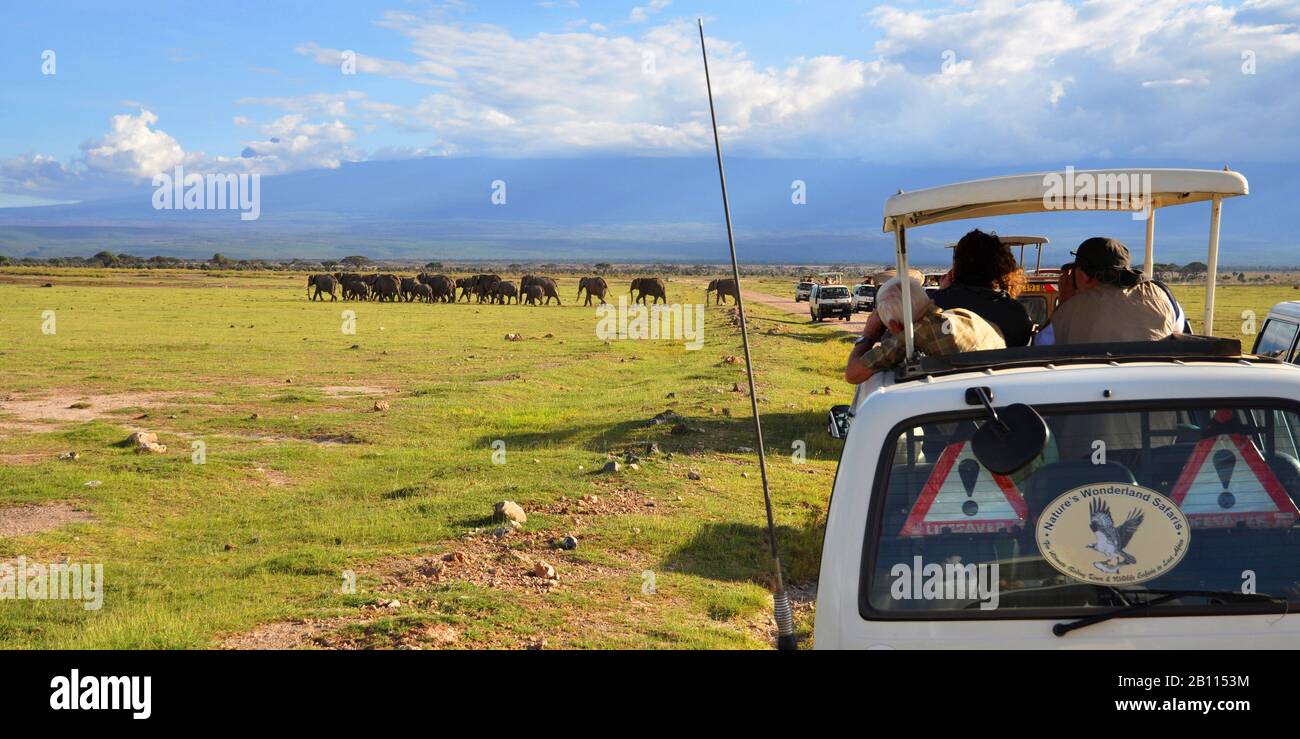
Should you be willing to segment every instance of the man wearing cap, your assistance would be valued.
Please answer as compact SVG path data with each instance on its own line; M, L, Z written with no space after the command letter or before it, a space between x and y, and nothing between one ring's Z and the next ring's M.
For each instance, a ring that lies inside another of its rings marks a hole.
M1048 327L1035 338L1035 345L1158 340L1183 331L1185 320L1180 318L1181 309L1166 288L1156 282L1146 279L1142 272L1131 267L1129 249L1117 240L1095 236L1083 242L1073 254L1076 259L1069 271L1075 293L1056 308Z

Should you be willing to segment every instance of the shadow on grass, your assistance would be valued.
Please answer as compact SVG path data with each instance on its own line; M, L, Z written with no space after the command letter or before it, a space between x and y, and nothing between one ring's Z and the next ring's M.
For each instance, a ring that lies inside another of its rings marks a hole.
M498 440L504 441L507 449L576 448L602 454L610 450L643 446L652 441L657 442L663 451L686 454L699 453L736 453L740 447L754 447L752 418L746 413L735 416L685 416L656 425L648 425L649 418L603 426L581 426L542 432L527 432L512 434L487 434L476 440L478 445L487 446ZM806 456L811 459L839 459L840 443L827 437L825 411L805 412L762 412L763 429L769 453L786 453L791 440L802 440L807 444ZM674 433L675 427L685 427L685 432Z
M663 570L723 581L742 582L750 581L769 586L772 572L766 526L736 523L711 523L703 526L689 542L667 556L659 565ZM777 536L784 576L792 583L814 583L818 576L825 521L819 510L810 514L803 527L777 526Z

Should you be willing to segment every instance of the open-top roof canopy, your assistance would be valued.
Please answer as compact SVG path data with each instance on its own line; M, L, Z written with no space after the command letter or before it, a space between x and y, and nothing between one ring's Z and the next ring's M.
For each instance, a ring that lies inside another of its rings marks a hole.
M1249 193L1246 177L1225 167L1222 171L1197 169L1118 169L1076 170L1069 166L1064 171L1014 175L964 182L898 194L886 200L884 211L884 232L894 232L898 273L908 271L907 232L917 226L955 220L1004 215L1052 212L1125 211L1144 214L1146 225L1145 274L1150 278L1154 263L1154 233L1156 209L1208 200L1211 205L1203 334L1212 337L1222 203L1223 199ZM914 327L909 317L903 322L907 356L915 359ZM904 280L901 292L904 317L912 316L911 288Z
M1051 242L1046 236L1002 236L998 236L1000 242L1006 245L1010 246L1043 245Z
M1063 171L1006 176L965 182L897 194L885 202L883 231L892 232L899 226L909 228L932 223L971 218L1057 211L1090 211L1107 210L1136 211L1248 194L1248 183L1243 175L1229 170L1171 169L1125 169L1079 170L1068 168Z
M1002 244L1009 246L1024 246L1031 245L1042 246L1050 243L1050 238L1043 236L1005 236L999 235L997 237ZM951 249L956 247L957 242L953 242L945 245L945 248Z

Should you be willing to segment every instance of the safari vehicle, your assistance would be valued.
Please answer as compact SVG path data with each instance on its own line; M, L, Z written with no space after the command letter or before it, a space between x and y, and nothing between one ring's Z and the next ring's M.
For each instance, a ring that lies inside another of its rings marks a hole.
M877 286L869 284L858 284L853 287L851 299L853 312L870 311L874 310L875 297Z
M806 279L796 283L795 294L795 302L801 302L809 300L812 289L816 283L810 279Z
M838 316L847 321L851 318L853 311L853 305L852 298L847 287L843 285L833 284L828 285L818 284L813 287L809 298L811 319L816 322L822 322L825 318Z
M1019 263L1027 278L1027 283L1017 299L1026 309L1032 321L1038 326L1045 326L1050 320L1056 306L1060 269L1043 269L1041 263L1043 247L1051 242L1046 236L999 236L999 240L1010 247L1019 246ZM1035 264L1032 270L1027 266L1025 251L1026 246L1036 246Z
M830 431L845 441L826 523L816 608L816 648L1235 648L1294 647L1300 643L1300 369L1275 358L1242 355L1238 341L1212 337L1219 225L1223 199L1248 194L1246 179L1234 171L1138 170L1151 178L1147 200L1112 199L1110 208L1149 210L1209 200L1211 213L1204 334L1146 342L1023 347L924 358L916 353L911 322L903 324L908 360L858 386L853 404L831 410ZM894 233L899 271L906 269L909 230L941 221L1047 211L1042 173L974 181L892 196L884 206L884 231ZM904 282L904 316L914 295ZM1087 176L1127 175L1107 169ZM1150 220L1147 265L1152 265ZM1094 201L1073 209L1097 209Z
M1287 301L1276 305L1271 310L1255 341L1252 353L1262 356L1275 358L1295 364L1300 364L1300 347L1297 347L1297 336L1300 331L1300 301Z

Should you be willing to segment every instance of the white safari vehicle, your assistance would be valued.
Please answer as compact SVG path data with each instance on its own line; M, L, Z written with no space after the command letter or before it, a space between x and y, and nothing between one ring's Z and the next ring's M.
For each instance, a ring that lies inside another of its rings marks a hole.
M816 283L810 280L805 279L797 283L795 289L795 302L801 302L809 299L813 288Z
M1211 337L1221 201L1248 193L1246 178L1232 171L1136 170L1146 180L1143 196L1066 202L1065 209L1112 208L1147 212L1147 269L1153 264L1154 214L1163 207L1209 201L1208 281L1203 334L1143 342L1015 348L922 358L913 349L912 325L905 325L909 360L897 370L878 373L859 388L853 405L832 410L831 433L845 438L827 521L816 608L816 648L1245 648L1300 647L1300 368L1276 358L1242 354L1238 341ZM942 221L1054 210L1060 203L1045 199L1045 174L988 179L896 195L885 204L884 231L894 233L899 271L907 270L907 234L913 228ZM1280 340L1293 353L1300 311L1278 314ZM1096 178L1134 173L1110 170L1072 173Z
M853 312L859 312L863 311L868 312L873 311L875 303L876 285L863 283L855 285L852 290L852 308Z
M839 317L845 320L850 320L853 312L853 300L848 287L838 284L817 284L813 286L809 299L811 320L819 323L829 317Z
M1286 301L1273 307L1257 337L1252 353L1262 356L1276 358L1293 363L1300 363L1300 346L1297 346L1297 338L1300 333L1300 301Z

